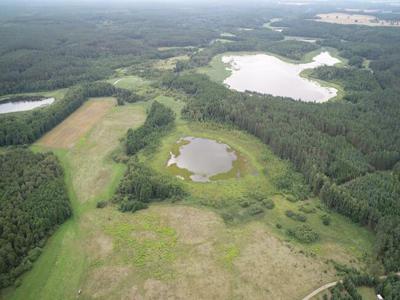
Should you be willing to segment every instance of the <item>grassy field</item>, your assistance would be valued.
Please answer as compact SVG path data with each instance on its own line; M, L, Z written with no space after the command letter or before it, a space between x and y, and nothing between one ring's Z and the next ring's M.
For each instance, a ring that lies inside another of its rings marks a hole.
M154 64L154 68L162 70L174 70L175 67L177 62L180 61L185 61L189 60L189 56L187 55L181 55L179 56L172 57L165 59L156 61Z
M90 100L86 102L77 110L73 113L65 120L44 136L38 141L38 144L45 147L54 148L70 148L94 126L112 107L116 105L116 100L113 98L98 98L95 100Z
M123 74L123 76L112 78L106 81L116 86L117 87L126 89L131 90L136 90L141 88L147 86L150 82L140 77L136 76L124 76Z
M138 126L144 122L146 109L150 103L140 103L112 107L70 148L47 148L37 144L32 147L36 151L54 151L63 165L74 212L74 217L62 225L50 239L32 271L24 274L20 288L5 290L4 299L191 299L293 299L300 298L319 286L336 278L335 272L329 259L362 267L368 262L362 256L368 256L372 250L373 235L336 214L331 213L332 225L323 226L319 215L327 213L320 207L317 199L307 200L309 206L315 207L315 212L308 215L307 223L322 236L319 242L309 245L301 244L286 235L285 230L299 224L285 215L287 208L296 211L306 202L291 202L287 200L288 195L279 190L275 183L278 178L291 171L288 163L280 160L262 143L250 135L220 125L189 123L181 119L179 113L183 103L166 96L158 96L156 100L172 108L178 115L176 126L162 141L155 153L142 153L140 158L161 173L170 174L165 166L169 151L180 137L188 135L220 140L237 150L245 157L248 170L242 178L222 180L206 184L183 182L192 195L179 203L168 202L151 205L149 209L132 214L119 212L113 205L102 209L95 208L97 201L111 198L125 170L125 165L114 163L111 157L120 147L120 139L128 128ZM255 191L268 195L275 203L275 208L251 217L240 203L240 197ZM233 215L232 221L225 218Z

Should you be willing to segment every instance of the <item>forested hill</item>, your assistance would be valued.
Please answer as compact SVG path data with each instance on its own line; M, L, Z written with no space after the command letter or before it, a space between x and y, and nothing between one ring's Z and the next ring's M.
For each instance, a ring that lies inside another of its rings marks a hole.
M21 274L32 267L32 262L37 259L46 240L51 233L71 215L71 209L64 182L63 171L56 158L53 154L35 154L25 149L13 149L0 154L0 289L9 285Z

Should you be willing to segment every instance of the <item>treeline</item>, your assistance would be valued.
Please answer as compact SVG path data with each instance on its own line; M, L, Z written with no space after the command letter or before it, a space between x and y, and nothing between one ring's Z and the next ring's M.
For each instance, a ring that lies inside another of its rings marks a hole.
M369 67L373 72L374 76L382 88L393 88L398 90L400 87L400 78L399 74L400 66L400 52L396 50L400 48L400 36L398 28L359 26L344 26L340 25L323 23L321 22L317 23L313 21L291 18L276 23L277 26L285 26L284 34L299 36L305 36L320 39L319 45L333 47L338 49L341 56L346 58L356 67L362 67L361 61L370 61Z
M147 146L156 144L159 140L162 134L164 134L172 125L175 119L175 113L171 109L156 101L155 100L152 104L145 122L142 126L135 130L129 129L127 133L126 142L126 151L128 155L134 155Z
M139 162L136 156L133 156L128 162L128 168L122 180L112 201L113 202L118 204L121 211L126 212L134 212L138 210L147 208L149 203L155 201L161 201L167 199L184 197L186 193L182 185L174 177L159 174L148 167L143 163Z
M215 55L226 52L249 51L257 51L270 52L287 57L294 60L301 60L305 54L317 49L321 47L319 45L293 40L283 40L283 35L266 28L262 29L257 29L250 31L245 31L245 35L239 31L237 32L238 36L234 42L228 43L216 43L211 46L196 52L190 56L190 60L186 61L179 61L176 66L176 71L180 72L184 70L190 69L207 65Z
M186 196L186 192L176 178L159 174L143 163L139 161L136 155L139 151L147 147L157 145L161 136L171 127L175 119L175 114L171 109L156 101L154 101L148 113L145 124L135 130L129 129L127 133L126 142L126 152L131 158L127 161L128 168L111 202L118 203L120 211L128 211L132 212L146 208L150 202L164 200L168 198L178 198Z
M47 238L51 235L58 225L62 224L72 213L64 182L63 171L56 158L53 154L35 154L26 149L9 149L0 154L0 289L11 285L19 275L32 267L32 263L39 256Z
M363 299L359 291L358 287L366 287L373 288L376 294L383 296L383 299L396 300L400 300L400 279L399 275L393 274L383 277L378 277L362 273L354 268L349 268L335 263L335 267L338 272L338 274L344 276L342 280L337 283L334 287L329 290L329 294L324 294L323 299L330 300L361 300Z
M378 232L377 247L379 255L388 271L400 269L400 237L388 228L389 224L397 228L400 223L397 219L387 219L387 210L378 210L389 202L395 205L393 201L386 198L379 184L368 176L364 177L371 192L377 194L372 197L349 192L350 186L353 191L361 190L361 181L354 181L348 186L342 184L383 168L390 170L399 158L395 153L400 149L400 142L397 117L400 113L399 95L389 90L372 92L358 104L342 103L328 103L324 105L300 102L285 98L235 92L209 80L205 75L171 76L164 78L163 84L168 87L182 90L192 96L182 112L184 117L192 120L222 122L230 123L257 136L282 158L291 160L293 164L305 177L313 192L318 195L330 207L348 216L356 222L370 226ZM391 172L380 180L395 181ZM397 209L393 214L398 214Z
M119 104L126 102L133 102L142 99L134 93L130 91L114 87L112 84L104 82L93 82L95 83L84 84L70 88L62 99L56 101L47 107L30 111L0 115L0 146L9 145L15 145L28 144L32 143L61 122L84 103L89 97L112 96L116 96Z

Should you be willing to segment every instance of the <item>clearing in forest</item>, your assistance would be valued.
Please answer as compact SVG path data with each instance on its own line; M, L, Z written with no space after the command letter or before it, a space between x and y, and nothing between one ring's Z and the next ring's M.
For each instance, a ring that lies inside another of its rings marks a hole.
M74 146L76 142L96 124L116 103L114 98L97 98L96 100L92 99L83 104L79 109L39 140L38 144L42 146L53 148L70 148Z

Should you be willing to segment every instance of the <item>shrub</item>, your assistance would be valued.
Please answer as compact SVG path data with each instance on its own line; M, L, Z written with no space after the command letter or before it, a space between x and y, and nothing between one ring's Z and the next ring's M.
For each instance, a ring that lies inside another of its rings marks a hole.
M240 206L244 208L246 208L250 206L251 205L251 201L250 201L246 199L241 199L239 203Z
M321 216L322 222L323 224L327 226L330 225L331 221L331 217L328 215L325 214Z
M103 208L107 206L108 202L106 201L98 201L96 205L97 208Z
M286 197L287 200L291 202L293 202L293 203L298 201L299 200L294 197L295 196L290 195Z
M248 210L248 214L252 216L260 214L264 212L264 209L260 206L262 205L257 204L253 204L255 205L250 206Z
M29 251L28 254L28 259L32 262L33 262L39 257L42 252L42 249L38 247L35 247L35 248Z
M308 219L307 218L306 216L302 214L296 213L290 210L287 210L285 213L287 217L288 217L296 221L304 222Z
M311 206L307 204L303 205L299 207L299 211L309 214L314 213L316 212L316 208Z
M310 243L315 242L319 240L319 235L309 226L305 224L292 229L287 229L287 234L292 237L303 243Z
M262 204L265 208L269 209L273 209L275 206L275 205L272 199L264 199L262 200Z

